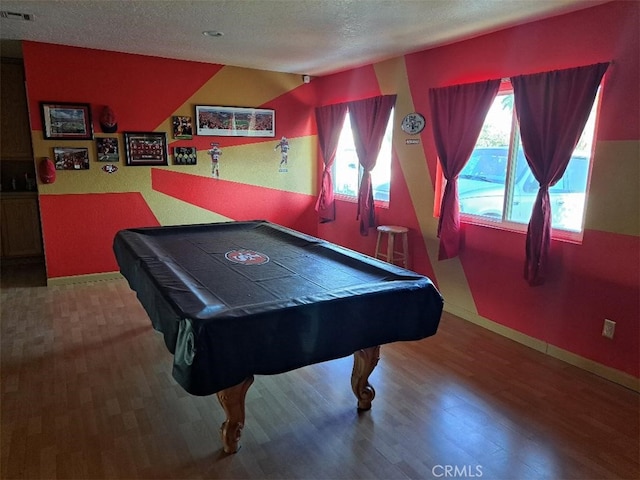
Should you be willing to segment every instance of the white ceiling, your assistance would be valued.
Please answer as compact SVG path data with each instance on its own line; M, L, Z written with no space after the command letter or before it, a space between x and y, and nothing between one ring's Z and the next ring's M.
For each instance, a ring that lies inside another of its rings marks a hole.
M469 38L511 26L600 4L608 0L121 0L0 0L0 10L34 15L34 21L11 18L0 18L0 34L3 55L11 56L12 43L3 40L26 40L220 64L318 76ZM217 38L204 36L202 31L219 30L225 34Z

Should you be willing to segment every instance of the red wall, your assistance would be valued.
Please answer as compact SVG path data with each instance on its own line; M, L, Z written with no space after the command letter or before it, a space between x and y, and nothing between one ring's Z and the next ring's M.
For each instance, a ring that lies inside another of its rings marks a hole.
M113 238L116 232L122 229L143 226L158 226L159 223L140 194L136 193L122 193L120 194L90 194L48 195L40 197L40 206L42 229L49 240L46 251L48 262L47 274L49 278L62 277L113 271L117 268L111 253Z
M464 249L459 259L477 315L567 351L638 377L640 373L639 342L640 301L638 268L640 260L638 235L627 233L628 216L611 211L608 231L586 228L582 244L553 241L549 276L546 285L532 289L523 279L525 234L472 225L463 225ZM505 30L466 41L405 56L406 77L414 110L427 116L427 127L420 137L429 177L435 181L437 156L430 128L428 88L613 61L605 79L596 143L603 153L595 157L594 174L615 168L614 163L622 159L609 157L606 151L619 149L637 155L640 136L639 103L639 4L635 2L615 2ZM407 193L410 188L433 188L414 185L399 172L398 159L394 158L390 209L378 209L379 223L407 225L414 234L411 244L414 269L433 277L440 286L446 282L436 272L446 272L426 256L424 244L437 241L434 230L421 239L418 216L432 211L433 206L414 205ZM376 93L376 86L383 83L368 67L322 78L320 103L352 100ZM320 226L319 231L323 237L371 254L374 248L374 238L353 236L355 217L355 204L337 201L337 222ZM599 210L598 202L608 203L606 196L620 194L604 185L589 200L588 209ZM465 286L443 289L446 305L465 308L464 299L457 290ZM605 339L600 335L605 317L618 322L614 340ZM638 176L636 168L614 174ZM634 164L638 159L627 158L619 166ZM637 204L623 210L639 213ZM598 178L592 178L592 188L597 186Z
M310 234L315 234L316 227L313 198L307 195L227 181L214 181L216 185L212 189L212 180L202 177L190 178L186 189L182 174L154 168L152 172L153 189L157 191L200 207L239 221L246 220L266 220L286 226Z
M208 210L217 219L268 219L310 234L317 233L313 209L315 194L310 179L301 187L296 176L284 174L276 181L265 175L260 186L251 183L256 176L252 171L273 164L271 171L277 171L279 153L274 152L273 144L286 135L292 145L290 170L295 170L301 153L294 148L298 139L315 144L315 123L313 119L313 89L300 81L298 76L200 63L30 42L24 42L23 48L35 159L47 156L53 158L53 147L88 147L91 161L89 171L58 171L55 184L39 185L42 226L48 279L117 271L118 267L112 252L112 241L119 228L160 225L159 214L174 208L175 201L185 202L175 221L183 223L200 223L202 216L196 207ZM99 128L99 114L105 105L111 107L117 118L121 160L116 173L108 176L100 171L103 165L95 160L95 146L92 141L43 140L40 106L41 101L90 103L93 114L93 126L97 136L105 136ZM194 105L230 105L271 108L276 111L276 138L214 137L196 135L190 140L173 140L169 128L173 114L190 114L195 121ZM170 155L174 146L195 146L199 153L198 167L131 167L123 165L125 147L122 134L126 131L144 132L167 131ZM211 178L208 151L211 142L219 142L223 149L220 179ZM258 105L241 103L252 91L257 92L271 91L277 92ZM225 175L230 166L246 165L246 175L240 170L233 179ZM305 154L304 163L316 163Z

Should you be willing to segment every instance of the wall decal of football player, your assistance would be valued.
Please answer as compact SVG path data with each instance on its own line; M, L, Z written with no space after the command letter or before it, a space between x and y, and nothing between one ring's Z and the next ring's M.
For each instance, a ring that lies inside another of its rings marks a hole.
M288 161L289 143L286 137L283 136L280 142L274 147L274 151L280 148L281 154L280 168L279 171L284 172L288 171L287 169Z
M218 143L211 143L211 149L207 151L210 154L212 163L212 176L215 178L219 178L219 161L221 154L222 156L222 151Z

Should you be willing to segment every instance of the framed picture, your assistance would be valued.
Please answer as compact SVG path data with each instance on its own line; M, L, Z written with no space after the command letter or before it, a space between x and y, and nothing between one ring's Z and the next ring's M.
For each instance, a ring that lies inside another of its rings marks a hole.
M190 116L173 116L172 122L173 128L173 139L192 139L193 134L192 117Z
M237 107L207 106L196 106L197 131L197 135L223 136L268 137L275 137L275 111L268 109L261 109Z
M197 165L197 152L195 147L174 147L174 164L181 165Z
M120 157L119 156L119 146L117 137L104 137L102 138L96 138L97 160L103 162L118 162Z
M85 170L89 169L89 155L88 148L54 147L54 161L56 170Z
M65 139L88 140L93 139L93 128L90 105L82 103L40 102L43 133L44 139Z
M164 166L168 165L167 135L165 132L124 132L124 136L126 151L126 165L131 166Z

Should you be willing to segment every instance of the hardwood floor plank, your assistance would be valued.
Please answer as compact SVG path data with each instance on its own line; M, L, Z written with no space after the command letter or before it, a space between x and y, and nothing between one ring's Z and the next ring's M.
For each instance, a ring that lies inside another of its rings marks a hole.
M407 479L444 478L444 471L492 479L636 479L640 477L640 395L445 313L438 335L420 342L408 342L382 346L380 362L369 378L377 393L370 412L358 412L350 384L352 358L339 359L275 376L257 376L246 397L246 424L238 454L223 455L218 430L225 417L215 397L198 397L187 394L171 377L172 357L124 280L114 280L48 287L26 286L24 276L17 283L3 277L0 293L0 370L1 390L0 475L1 479L206 478L245 479L282 478L327 479Z

